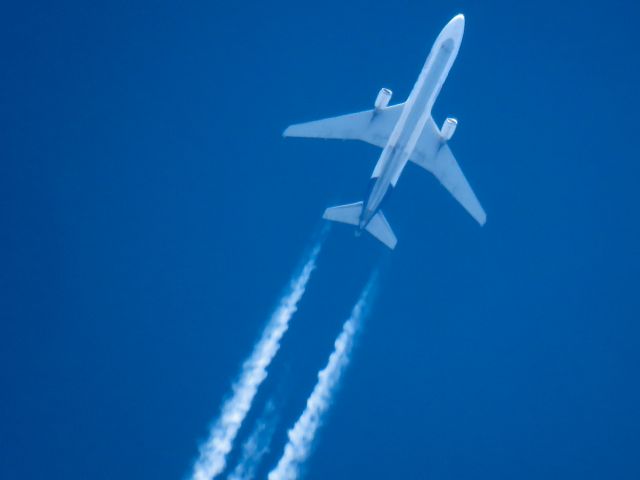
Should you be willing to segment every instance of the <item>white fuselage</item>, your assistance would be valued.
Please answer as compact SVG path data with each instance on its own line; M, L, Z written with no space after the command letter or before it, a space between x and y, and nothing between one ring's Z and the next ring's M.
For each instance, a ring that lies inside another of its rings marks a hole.
M414 87L404 105L402 112L376 165L372 174L373 186L362 210L359 225L361 229L365 227L379 208L390 187L394 186L413 152L431 113L432 108L459 50L464 30L464 16L458 15L445 26L437 38Z

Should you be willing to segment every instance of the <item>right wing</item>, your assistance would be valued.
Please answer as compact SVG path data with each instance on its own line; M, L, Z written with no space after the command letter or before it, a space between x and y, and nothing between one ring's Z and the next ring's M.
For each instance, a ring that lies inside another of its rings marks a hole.
M299 124L289 126L284 132L283 136L296 137L310 137L330 139L347 139L360 140L384 148L390 135L398 120L402 111L404 103L377 110L371 110Z
M439 131L432 118L430 118L412 155L411 160L433 174L440 182L481 226L486 222L486 214L465 177L447 143L442 140Z

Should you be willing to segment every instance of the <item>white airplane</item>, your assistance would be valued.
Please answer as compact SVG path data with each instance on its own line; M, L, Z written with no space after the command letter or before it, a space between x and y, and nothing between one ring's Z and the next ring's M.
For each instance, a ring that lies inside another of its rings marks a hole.
M453 135L458 123L455 118L447 118L439 130L431 116L432 108L459 50L464 30L464 15L458 14L442 30L436 40L415 85L406 101L396 105L388 106L392 93L389 89L381 88L372 110L289 126L283 136L343 139L356 139L384 148L372 174L369 193L366 201L326 209L323 218L333 221L356 225L359 232L365 230L393 250L398 240L379 207L391 188L395 186L406 164L410 160L432 173L481 226L486 222L486 215L455 159L447 143Z

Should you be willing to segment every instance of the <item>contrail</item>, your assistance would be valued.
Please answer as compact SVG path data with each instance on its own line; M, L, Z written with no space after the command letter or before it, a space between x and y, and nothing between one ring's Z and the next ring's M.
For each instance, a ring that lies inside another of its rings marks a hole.
M359 329L361 321L367 313L370 294L374 288L375 278L375 273L354 307L350 317L344 324L341 332L335 342L335 347L329 358L327 365L318 374L318 380L306 404L306 408L288 433L288 442L285 447L284 452L277 465L268 475L268 480L292 480L298 477L300 465L305 461L308 456L317 431L322 421L324 414L330 406L333 394L343 372L349 361L355 335Z
M289 325L289 321L297 309L297 305L304 293L308 282L313 271L326 233L326 228L309 254L301 271L292 279L288 290L273 313L251 355L243 364L240 375L232 388L232 394L224 403L219 417L211 427L208 438L200 448L199 457L193 466L192 480L210 480L223 471L226 465L226 457L231 450L237 433L250 408L259 387L267 375L267 368L279 349L281 340Z
M269 447L274 433L277 420L274 415L274 404L269 400L261 417L258 421L254 430L243 445L241 457L239 463L229 476L227 480L252 480L255 476L256 470L265 454L269 453Z

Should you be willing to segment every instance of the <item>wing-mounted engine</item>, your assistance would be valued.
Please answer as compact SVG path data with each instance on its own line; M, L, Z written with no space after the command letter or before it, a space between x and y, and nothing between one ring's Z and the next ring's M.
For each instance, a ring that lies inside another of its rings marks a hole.
M392 96L392 91L386 88L382 88L379 92L376 98L374 105L375 111L377 112L387 107Z
M441 137L445 142L450 140L454 134L457 127L458 123L457 119L449 117L444 122L440 131Z

